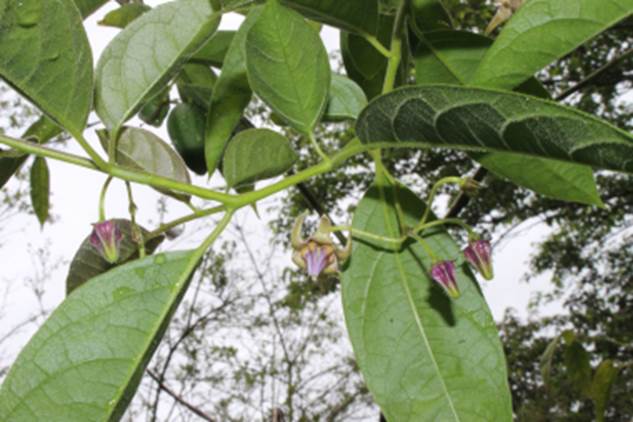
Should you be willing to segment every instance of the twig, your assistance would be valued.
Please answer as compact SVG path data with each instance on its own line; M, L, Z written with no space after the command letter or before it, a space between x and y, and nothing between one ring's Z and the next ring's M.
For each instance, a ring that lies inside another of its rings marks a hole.
M212 417L205 413L200 409L184 399L177 393L167 386L154 372L147 368L147 372L152 379L157 383L161 390L163 390L177 402L198 416L202 419L209 422L217 422Z
M461 192L456 199L448 212L444 218L456 218L470 202L471 197L467 194L465 192ZM477 182L482 182L488 173L488 170L483 167L479 167L472 178Z

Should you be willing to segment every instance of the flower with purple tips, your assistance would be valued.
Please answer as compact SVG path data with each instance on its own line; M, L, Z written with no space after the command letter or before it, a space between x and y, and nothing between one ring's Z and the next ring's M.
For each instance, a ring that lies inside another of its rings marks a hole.
M489 242L485 240L471 240L463 252L466 259L486 280L491 280L493 277L492 254L492 248Z
M90 237L90 243L108 263L115 264L119 259L120 246L123 236L122 232L114 220L107 220L93 224L93 230Z
M443 288L450 297L454 299L459 297L460 295L456 279L456 267L453 261L445 260L447 261L440 261L432 265L431 274L432 278Z

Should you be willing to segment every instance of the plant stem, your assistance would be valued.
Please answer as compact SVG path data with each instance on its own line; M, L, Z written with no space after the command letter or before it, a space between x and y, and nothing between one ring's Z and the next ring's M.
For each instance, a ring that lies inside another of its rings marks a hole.
M112 176L108 176L102 187L99 199L99 220L97 221L101 222L105 220L106 219L105 206L105 200L107 192L108 189L113 179Z
M372 45L377 51L387 58L391 58L392 56L392 51L391 51L384 46L375 36L371 35L368 33L363 33L362 35L368 43Z
M146 254L145 245L145 241L143 237L143 234L136 222L136 215L137 207L134 201L133 196L131 184L130 182L126 182L126 188L128 197L129 211L132 229L133 239L138 244L139 250L139 257L144 258Z
M97 153L83 136L82 134L70 134L74 137L98 168L105 171L109 168L109 164L101 158L101 156Z
M416 240L423 248L432 261L434 263L439 261L437 257L434 253L432 249L426 241L420 236L416 234L410 232L409 236Z
M459 177L454 176L452 177L446 177L441 179L434 184L427 200L427 206L425 210L424 214L420 221L419 226L425 223L430 215L432 204L438 191L441 186L448 184L457 184L461 185L463 183L463 179Z
M312 131L308 134L308 136L309 140L313 147L324 162L330 161L330 157L322 150Z
M469 237L476 236L476 234L472 227L467 224L461 220L456 218L446 218L448 219L436 220L428 223L420 224L413 229L413 233L417 234L427 229L438 226L445 225L456 225L461 227L465 229L469 233Z
M158 228L151 232L147 236L148 240L157 237L170 230L182 224L193 221L197 219L212 215L226 210L226 206L219 206L203 210L197 211L193 213L179 218L167 223L161 224Z
M402 36L407 14L407 7L409 3L409 0L401 0L396 16L393 28L390 49L390 55L388 63L382 91L383 94L390 92L394 89L396 76L401 62L402 50Z
M368 232L362 230L356 229L350 226L334 226L329 229L333 232L342 231L349 231L352 236L367 240L371 240L389 243L394 244L393 249L397 250L401 247L402 243L406 240L407 236L403 236L399 238L393 238L379 235Z

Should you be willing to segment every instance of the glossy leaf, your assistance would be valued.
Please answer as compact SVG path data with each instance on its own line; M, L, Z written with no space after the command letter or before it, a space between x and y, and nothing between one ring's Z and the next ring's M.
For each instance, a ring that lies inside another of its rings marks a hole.
M219 164L227 144L231 137L252 97L252 92L247 78L246 61L246 36L261 14L261 7L256 7L251 10L234 37L226 54L222 71L215 85L205 130L205 157L209 174L213 173Z
M4 1L0 8L0 46L0 76L33 102L39 109L73 134L79 134L83 131L92 103L92 55L81 17L72 0L49 0L45 5L39 0Z
M176 252L152 256L123 265L92 279L74 292L57 308L20 353L0 390L0 420L8 422L21 421L59 420L64 422L115 421L120 419L134 394L144 371L187 287L189 278L197 263L197 255L192 252Z
M69 294L87 281L119 265L138 258L138 245L133 236L132 225L129 220L121 219L115 219L115 221L121 231L123 237L120 246L120 260L118 264L109 264L94 247L90 244L90 234L85 238L72 260L66 280L66 293ZM149 232L143 228L139 226L139 229L145 243L146 254L152 254L164 239L164 236L149 238Z
M594 374L590 390L590 396L594 404L594 408L596 420L600 422L605 420L605 411L610 395L612 386L616 379L619 371L614 365L612 360L603 360L598 366Z
M99 25L120 28L124 28L133 21L144 13L150 10L151 8L144 4L130 3L128 4L123 4L118 8L109 12L99 23Z
M191 61L205 64L217 67L222 67L224 62L225 57L236 33L236 31L217 31L190 59Z
M350 31L372 34L376 33L378 21L378 0L282 0L283 3L298 10L310 18L324 23Z
M204 110L194 104L180 104L173 109L169 116L167 124L168 133L172 143L189 168L201 175L205 174L207 170L204 155L204 140L205 118Z
M518 153L591 165L596 167L633 173L633 136L595 117L565 106L521 94L493 90L446 85L430 85L399 89L374 101L363 111L357 123L357 134L364 143L384 142L388 143L411 142L411 146L428 147L432 146L471 150L487 150Z
M46 160L40 157L36 157L31 168L30 175L30 193L31 203L36 216L41 226L43 226L49 216L50 200L50 175L48 166Z
M319 34L305 20L301 15L279 4L274 0L264 6L262 13L248 33L246 47L246 58L248 77L251 87L271 108L297 130L306 134L311 132L319 121L326 107L331 75L328 56Z
M432 262L419 243L409 242L401 251L395 252L382 248L377 244L356 239L348 266L344 271L341 285L346 322L358 365L373 396L388 420L403 422L432 421L512 421L512 412L505 359L494 321L472 274L464 264L458 245L443 231L435 230L424 237L440 259L458 259L457 276L461 297L452 301L429 276ZM378 184L367 192L355 212L353 227L381 236L398 237L399 221L394 203L398 197L405 218L404 223L414 227L424 210L424 204L407 189Z
M121 165L137 170L142 170L157 175L169 178L187 184L191 183L190 175L182 158L163 140L151 132L141 129L128 127L123 129L117 143L116 162ZM108 151L108 137L106 131L97 131L104 150ZM189 199L187 195L161 190L161 192L185 201Z
M101 7L106 4L110 0L73 0L79 10L84 19L91 15Z
M633 0L530 0L525 3L505 26L482 61L472 81L474 85L510 89L516 87L553 61L562 57L609 27L633 13Z
M330 87L328 104L325 112L324 119L330 121L355 120L367 104L367 99L362 89L352 80L342 75L333 74Z
M217 80L215 73L206 65L193 63L190 63L183 66L176 81L179 94L183 102L192 103L206 110L209 109L214 86Z
M498 176L547 196L562 200L602 206L602 202L597 191L592 169L588 166L534 157L529 157L507 153L497 153L471 154L471 156ZM492 43L491 39L477 34L459 31L436 31L425 34L415 49L416 77L418 83L424 84L445 83L468 84L487 50ZM532 78L516 90L520 92L524 92L532 95L549 97L548 94L536 79Z
M208 0L181 0L161 5L144 14L119 33L104 51L97 66L96 79L96 101L95 110L113 136L117 135L124 122L137 112L145 99L160 85L170 79L174 72L185 61L214 33L219 23L220 15L213 12Z
M268 129L248 129L237 134L229 143L223 161L223 174L229 187L233 187L280 175L290 169L298 157L285 137Z

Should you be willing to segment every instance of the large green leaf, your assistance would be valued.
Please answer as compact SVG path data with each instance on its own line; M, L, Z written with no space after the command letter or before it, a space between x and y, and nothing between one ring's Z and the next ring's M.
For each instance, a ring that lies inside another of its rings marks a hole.
M481 63L473 80L473 84L480 86L487 86L508 89L514 88L556 59L560 58L617 22L633 13L633 0L531 0L526 2L506 25Z
M500 177L506 178L519 185L533 190L541 194L558 199L596 205L602 205L595 183L592 169L588 166L535 157L529 157L513 154L497 153L470 154L485 167ZM427 33L415 48L416 77L418 84L450 83L468 84L492 41L487 37L468 32L444 30ZM539 96L548 96L548 94L536 79L532 78L516 89L517 91Z
M502 91L447 85L430 85L399 89L372 102L363 112L357 122L357 134L364 143L388 143L409 142L409 146L417 145L424 147L436 146L470 150L487 150L518 153L585 164L618 171L633 172L633 136L591 115L554 103L521 94Z
M138 258L138 243L134 240L132 224L130 220L120 219L113 219L122 233L122 237L120 245L119 260L118 264L112 264L105 260L90 242L90 235L87 236L81 244L71 262L66 280L66 293L69 294L87 281L121 264ZM149 238L149 232L142 227L138 226L141 235L145 243L145 249L147 254L152 254L164 239L164 236L160 236Z
M27 97L45 113L73 134L82 134L92 103L92 89L93 79L91 50L82 23L82 19L72 0L51 0L44 3L40 0L24 0L16 1L2 0L0 7L0 76Z
M116 156L116 162L121 165L136 170L140 170L188 184L191 183L190 175L182 158L163 140L151 132L137 128L127 127L122 130L117 143ZM103 147L107 152L109 143L107 133L103 131L97 131ZM183 194L161 190L160 191L178 199L187 201L190 197Z
M188 59L215 31L220 21L220 14L214 13L208 0L180 0L162 5L143 14L118 34L105 50L99 60L96 75L96 111L113 136L117 135L124 122L138 110L146 98L159 86L170 78L181 63Z
M50 174L47 162L43 157L36 157L31 168L30 175L30 193L31 203L36 216L41 226L43 226L49 216L50 200Z
M328 103L323 120L335 121L348 120L355 120L367 104L367 99L362 89L352 80L342 75L333 74L332 77Z
M91 280L71 294L52 314L19 355L0 390L0 420L7 422L37 421L74 422L97 421L116 421L120 419L135 392L147 363L158 345L167 325L189 284L188 280L197 263L198 254L191 252L177 252L152 256L116 268Z
M297 130L303 133L310 133L319 121L327 103L331 74L327 52L317 31L298 13L280 5L277 1L271 1L265 5L261 15L248 33L246 47L246 58L248 77L252 88L273 110Z
M287 139L282 135L267 129L248 129L237 134L228 144L223 162L223 174L229 186L233 187L250 183L282 174L288 170L298 158Z
M205 111L209 109L214 86L217 81L217 77L213 70L207 65L195 63L188 63L183 66L176 80L179 95L183 102L196 104L199 107L203 108Z
M594 374L590 388L589 395L594 404L596 420L600 422L604 421L606 408L611 392L611 388L617 377L619 370L613 363L613 361L607 359L601 362L598 366Z
M432 262L419 243L409 242L401 251L393 252L360 240L355 241L348 267L344 271L342 281L343 303L347 326L359 367L369 388L388 420L400 422L434 421L503 422L512 420L511 398L507 382L506 363L494 321L472 274L464 265L459 248L445 232L437 230L425 236L429 245L441 259L458 259L458 283L462 297L452 301L429 276ZM382 236L398 237L399 220L394 202L399 200L407 224L414 227L426 206L407 189L378 185L369 190L355 211L353 227Z
M209 113L207 119L205 133L205 157L209 174L213 173L220 162L227 144L231 137L252 97L252 92L248 82L246 66L246 40L248 32L258 19L262 11L261 7L256 7L251 10L235 35L225 56L222 71L214 87Z
M283 3L300 11L310 18L320 21L324 23L350 31L371 34L375 34L377 29L378 21L378 0L282 0Z
M439 29L451 28L452 24L451 17L441 0L411 0L411 7L417 28L424 32Z

